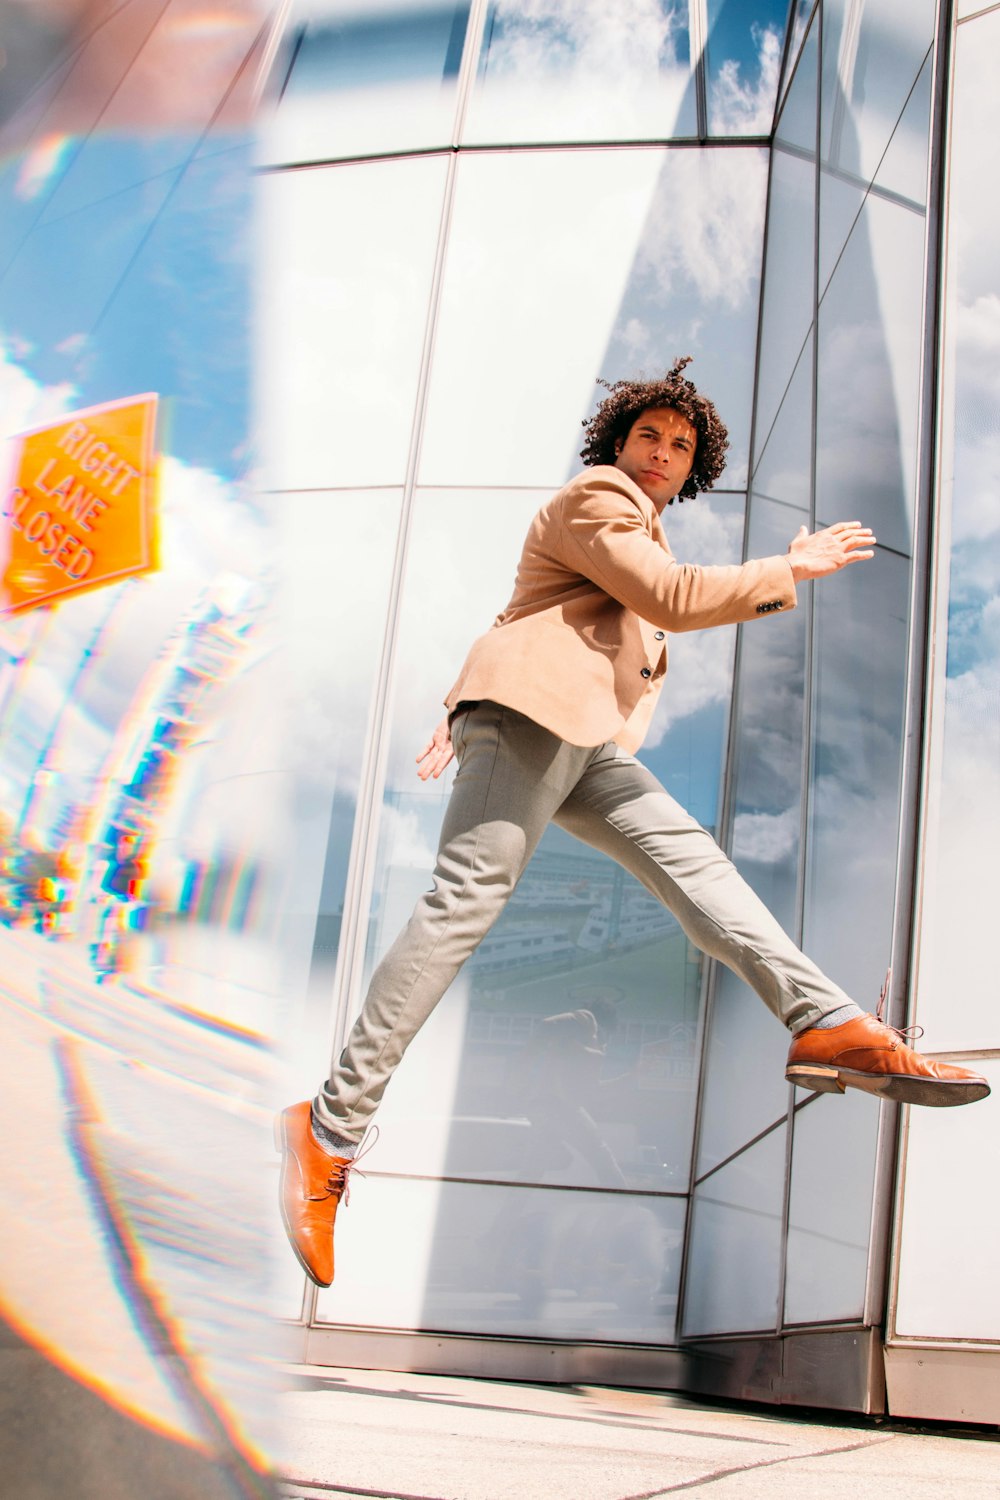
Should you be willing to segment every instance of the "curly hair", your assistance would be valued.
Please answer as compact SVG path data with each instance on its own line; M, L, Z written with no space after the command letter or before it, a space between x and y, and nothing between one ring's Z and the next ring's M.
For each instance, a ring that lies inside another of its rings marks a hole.
M696 450L691 472L678 496L679 501L710 489L723 471L729 435L713 403L699 393L693 383L681 373L691 361L691 356L678 357L669 372L661 379L641 380L597 381L611 393L600 404L593 416L582 422L588 439L580 455L585 465L614 465L617 457L616 443L626 439L634 423L644 410L657 407L672 408L690 422L696 433Z

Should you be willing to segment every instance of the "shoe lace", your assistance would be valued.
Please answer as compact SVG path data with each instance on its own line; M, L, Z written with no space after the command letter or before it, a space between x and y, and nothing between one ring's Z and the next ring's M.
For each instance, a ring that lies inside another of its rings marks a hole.
M892 1026L885 1021L885 1012L891 983L892 969L890 964L887 970L876 1010L876 1017L879 1022L898 1035L904 1043L919 1039L924 1033L924 1028L919 1025L903 1028Z
M358 1164L370 1151L376 1143L379 1135L379 1129L376 1124L365 1138L362 1146L353 1158L332 1162L330 1174L327 1185L329 1192L340 1195L344 1208L349 1204L349 1181L353 1172L358 1171ZM364 1171L357 1174L365 1178Z

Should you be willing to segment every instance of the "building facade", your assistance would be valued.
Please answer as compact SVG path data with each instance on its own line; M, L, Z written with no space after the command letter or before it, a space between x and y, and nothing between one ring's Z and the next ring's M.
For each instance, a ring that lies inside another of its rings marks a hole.
M309 781L297 811L303 1010L292 1071L312 1090L317 1058L340 1046L372 969L428 880L446 788L417 782L412 764L469 643L504 605L527 519L576 466L574 437L606 380L661 370L683 352L731 426L731 461L716 493L665 517L680 559L712 563L783 551L795 530L858 516L878 533L878 561L815 589L789 619L674 641L670 678L642 758L725 845L754 888L838 983L872 1009L884 980L892 1019L926 1026L928 1050L994 1069L998 1034L981 1001L989 879L951 797L998 795L989 569L996 578L996 503L985 484L984 389L971 373L992 314L985 273L986 225L969 223L988 92L967 76L986 53L997 17L883 0L565 6L552 0L362 6L324 1L291 7L261 139L260 409L267 486L293 563L297 689L310 706ZM506 912L416 1041L385 1099L370 1172L338 1229L338 1283L305 1301L304 1350L317 1360L665 1382L761 1399L995 1420L1000 1406L993 1352L1000 1314L987 1274L990 1213L977 1187L996 1148L990 1109L902 1120L867 1097L810 1097L784 1084L785 1034L732 974L709 968L633 880L551 830Z

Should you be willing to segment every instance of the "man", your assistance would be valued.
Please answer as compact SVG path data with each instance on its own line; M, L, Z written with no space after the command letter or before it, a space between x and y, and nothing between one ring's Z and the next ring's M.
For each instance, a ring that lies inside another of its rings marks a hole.
M986 1080L965 1069L928 1060L904 1044L900 1033L863 1011L798 950L710 837L635 759L664 681L669 633L771 617L796 605L796 584L874 558L875 536L858 521L840 522L811 535L803 525L785 554L726 567L681 565L673 559L660 519L667 504L710 488L724 467L727 433L714 407L683 375L684 358L662 380L617 382L586 427L585 469L541 509L529 529L510 602L488 633L475 642L445 703L449 713L417 758L421 778L438 777L455 755L460 765L443 823L433 886L377 969L346 1047L317 1098L285 1109L276 1123L276 1141L283 1154L280 1207L292 1247L307 1274L322 1287L333 1281L333 1222L359 1144L406 1046L501 912L546 827L551 821L621 863L673 912L692 942L742 976L793 1034L785 1077L806 1088L841 1093L850 1085L902 1103L949 1105L971 1102L990 1093Z

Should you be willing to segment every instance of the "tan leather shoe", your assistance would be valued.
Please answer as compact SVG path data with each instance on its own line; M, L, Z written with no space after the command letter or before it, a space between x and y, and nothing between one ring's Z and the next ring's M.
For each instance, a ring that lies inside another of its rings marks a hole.
M276 1117L274 1131L276 1148L282 1155L279 1196L282 1219L293 1251L306 1274L320 1287L331 1286L334 1276L333 1230L337 1208L346 1189L348 1176L355 1164L353 1159L329 1155L313 1138L310 1121L311 1101L303 1101L284 1110Z
M843 1093L847 1087L854 1087L886 1099L904 1103L934 1106L955 1106L983 1099L991 1092L987 1079L965 1068L929 1059L907 1046L900 1031L883 1024L876 1016L865 1014L831 1028L808 1028L793 1038L786 1067L786 1079L796 1085L816 1091Z

